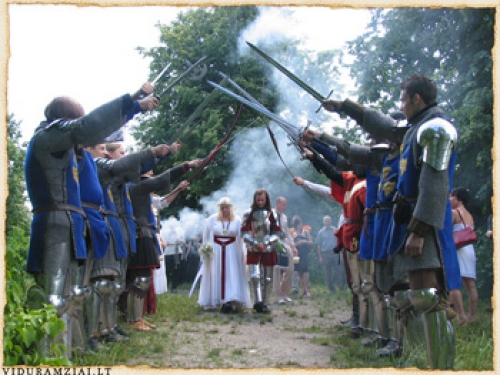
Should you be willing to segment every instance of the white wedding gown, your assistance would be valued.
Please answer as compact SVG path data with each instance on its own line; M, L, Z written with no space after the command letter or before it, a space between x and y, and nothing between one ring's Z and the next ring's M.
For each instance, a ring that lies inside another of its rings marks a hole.
M215 308L226 302L233 301L241 303L246 309L252 306L250 298L249 287L246 276L246 261L243 246L243 242L240 235L241 220L238 216L232 222L222 222L217 219L217 215L215 214L206 219L203 234L203 244L210 243L213 247L213 258L209 260L203 258L201 282L198 303L202 307ZM225 256L225 268L224 277L225 281L224 298L222 298L222 246L216 243L213 238L218 235L234 237L236 241L226 245Z

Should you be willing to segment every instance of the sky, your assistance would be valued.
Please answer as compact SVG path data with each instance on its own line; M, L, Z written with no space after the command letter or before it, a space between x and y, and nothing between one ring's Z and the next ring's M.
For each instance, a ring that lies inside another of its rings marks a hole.
M149 48L159 45L159 31L155 24L168 24L177 17L178 12L188 8L148 6L136 7L80 7L68 5L13 5L8 6L10 21L10 53L7 88L8 114L13 114L15 119L21 122L22 141L28 141L36 127L43 118L44 107L55 97L65 95L77 99L87 112L108 101L125 93L135 92L149 77L149 60L140 55L136 50L138 46ZM292 13L283 14L284 7L269 8L265 7L256 27L260 35L281 33L285 36L299 37L308 49L317 50L340 48L344 43L362 33L369 19L369 11L361 9L332 9L321 7L298 7L288 8Z

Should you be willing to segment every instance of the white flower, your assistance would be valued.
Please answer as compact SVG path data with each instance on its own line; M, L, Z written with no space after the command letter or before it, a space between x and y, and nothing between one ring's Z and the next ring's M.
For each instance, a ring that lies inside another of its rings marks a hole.
M211 260L213 257L213 248L211 244L209 243L205 243L207 244L203 244L199 249L199 252L200 256L204 259Z

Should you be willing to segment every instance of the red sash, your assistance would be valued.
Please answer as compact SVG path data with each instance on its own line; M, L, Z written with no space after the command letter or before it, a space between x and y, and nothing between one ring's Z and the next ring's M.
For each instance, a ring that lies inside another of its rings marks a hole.
M236 241L236 237L232 236L224 236L214 235L214 241L215 243L220 245L221 247L221 300L224 300L225 296L225 278L226 258L226 245L228 245Z

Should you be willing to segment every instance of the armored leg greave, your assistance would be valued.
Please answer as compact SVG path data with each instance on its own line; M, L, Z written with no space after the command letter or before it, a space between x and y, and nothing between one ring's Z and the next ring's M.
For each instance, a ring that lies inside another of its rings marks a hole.
M268 305L270 300L270 295L272 290L273 278L273 267L271 266L264 266L263 269L263 282L264 292L263 301L264 305Z
M363 265L364 261L358 260L358 254L349 252L347 253L352 282L352 292L358 296L359 308L359 316L358 325L360 329L366 329L368 326L368 300L362 292L361 283L362 281L361 276L361 272Z
M127 306L127 321L131 323L135 322L143 317L144 303L144 299L137 295L133 293L129 293L128 297ZM151 284L151 276L145 276L143 277L135 277L133 288L134 290L139 289L143 291L145 296Z
M99 320L101 309L101 305L103 305L105 300L107 296L111 293L112 287L110 280L106 279L98 279L92 282L92 289L91 294L89 298L87 309L88 330L88 334L89 338L95 338L99 337Z
M440 299L439 292L434 288L427 288L425 289L413 290L409 292L409 297L413 306L417 311L422 313L424 331L430 369L452 369L455 355L455 339L453 327L446 317L446 311L438 307Z
M42 274L37 277L37 282L46 293L47 294L48 302L56 308L57 314L60 317L69 309L71 297L70 298L71 270L69 256L66 248L62 246L57 253L63 258L54 261L59 265L50 264L52 266L48 266L49 262L47 262L46 273Z
M115 279L113 283L113 288L111 292L108 297L108 303L107 308L108 306L107 317L108 329L111 334L116 334L117 322L118 299L121 294L125 289L125 284L122 283L121 280Z
M260 265L258 264L254 264L256 265L251 265L251 274L250 278L252 286L254 298L254 304L261 303L263 302L262 294L261 290L260 271Z
M67 313L72 317L70 320L70 327L72 338L72 345L74 348L79 347L85 350L86 346L86 339L83 309L85 301L90 297L91 290L88 284L89 282L90 269L92 264L91 260L83 262L71 262L71 275L72 275L70 308Z
M378 332L381 337L385 339L388 339L390 335L389 331L387 311L387 306L383 298L383 294L376 286L373 281L374 269L374 265L373 261L365 261L365 277L362 286L362 293L369 298L375 317L375 321Z

